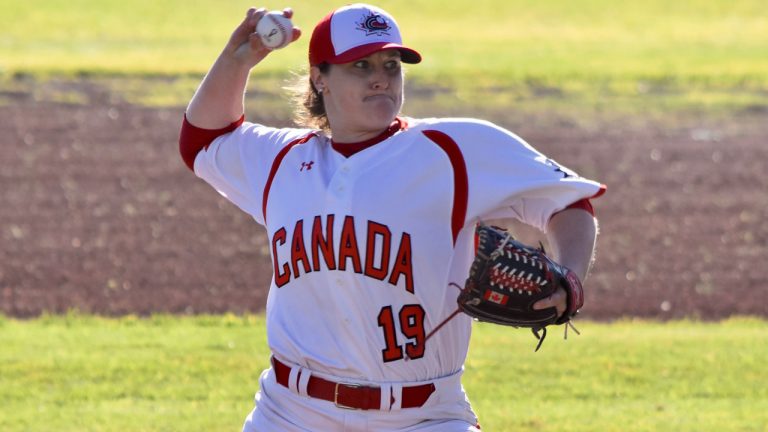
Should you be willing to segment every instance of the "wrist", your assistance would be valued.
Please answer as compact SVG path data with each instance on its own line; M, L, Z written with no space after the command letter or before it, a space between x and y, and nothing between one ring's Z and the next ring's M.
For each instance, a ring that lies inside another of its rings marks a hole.
M220 54L216 62L218 64L222 67L235 73L241 75L248 75L250 71L258 62L251 58L248 58L236 49L234 50L227 47Z

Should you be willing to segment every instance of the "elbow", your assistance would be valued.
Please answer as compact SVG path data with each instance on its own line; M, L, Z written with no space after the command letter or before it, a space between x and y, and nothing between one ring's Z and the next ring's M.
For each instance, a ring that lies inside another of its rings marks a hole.
M196 127L189 122L185 113L179 135L179 150L182 160L188 168L194 172L194 161L198 153L209 145L210 141L205 143L204 130Z
M220 129L206 129L200 128L190 123L185 114L179 135L179 150L181 158L187 167L194 172L194 162L200 151L207 148L214 140L220 136L233 131L244 122L244 116L242 116L236 121L225 127Z

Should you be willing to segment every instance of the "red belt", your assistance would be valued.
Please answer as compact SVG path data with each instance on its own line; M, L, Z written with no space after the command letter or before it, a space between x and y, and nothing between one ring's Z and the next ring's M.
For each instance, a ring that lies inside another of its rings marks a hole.
M327 380L314 376L310 376L307 386L307 394L311 397L332 402L339 408L364 410L379 409L382 395L381 388L376 386L368 386L345 383L339 383ZM432 383L414 386L403 386L401 408L410 408L421 407L435 390L435 385ZM287 388L289 387L289 379L291 367L272 357L272 362L277 382ZM390 407L395 401L393 395L387 395L390 399Z

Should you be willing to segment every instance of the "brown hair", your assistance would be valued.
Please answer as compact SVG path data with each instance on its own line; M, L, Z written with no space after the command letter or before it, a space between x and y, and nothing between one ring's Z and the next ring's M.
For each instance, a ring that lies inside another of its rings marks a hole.
M322 93L318 92L311 80L309 72L298 77L294 85L287 89L293 93L294 111L294 121L298 126L329 131L330 126L324 104ZM330 64L326 63L322 63L317 66L322 74L329 72Z

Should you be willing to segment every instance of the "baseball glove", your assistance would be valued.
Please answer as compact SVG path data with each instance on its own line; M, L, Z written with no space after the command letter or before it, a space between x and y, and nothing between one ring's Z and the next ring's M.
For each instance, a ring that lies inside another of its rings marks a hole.
M538 351L546 336L546 327L555 324L568 324L565 330L567 339L567 327L573 325L569 322L583 305L583 289L580 281L574 272L550 259L545 253L543 246L537 249L518 242L507 232L499 228L482 224L477 226L478 251L471 267L469 276L457 300L460 310L480 321L518 327L530 328L539 341L535 351ZM538 310L532 308L537 301L550 297L561 286L567 294L567 310L560 316L554 307Z

